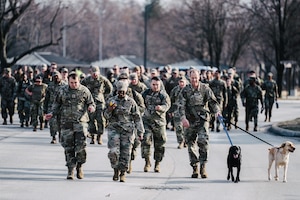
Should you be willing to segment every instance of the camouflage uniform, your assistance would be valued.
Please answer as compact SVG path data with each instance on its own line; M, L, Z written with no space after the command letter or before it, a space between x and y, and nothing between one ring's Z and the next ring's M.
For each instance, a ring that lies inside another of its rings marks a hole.
M128 168L131 152L131 148L135 137L134 132L135 128L137 131L137 135L142 136L144 132L144 129L140 113L139 108L134 100L126 94L125 98L121 99L116 96L112 97L107 101L107 105L105 110L104 115L108 122L107 130L108 134L108 146L109 150L108 157L110 159L111 167L124 173ZM116 108L113 110L109 110L108 108L112 103L116 104Z
M154 159L157 164L162 161L165 151L165 144L167 140L166 127L166 113L171 105L170 99L167 93L162 89L158 92L153 92L152 89L146 89L142 94L145 104L146 108L145 112L143 116L143 120L145 129L145 132L143 140L141 144L142 156L146 161L147 168L151 166L150 161L151 152L150 147L154 141ZM162 110L156 112L155 108L157 105L161 106ZM149 170L144 170L145 172Z
M31 99L31 114L32 124L34 128L33 131L37 131L36 130L38 124L38 120L40 123L40 129L42 130L44 126L44 110L43 105L44 107L44 102L46 94L47 84L43 83L40 84L42 85L37 85L36 83L30 86L26 89L30 92L32 92Z
M232 118L234 118L235 124L236 125L237 120L236 120L234 112L237 108L237 99L239 94L239 90L235 87L234 83L231 83L229 86L227 83L227 93L228 101L227 105L224 109L224 117L226 120L226 122L225 122L227 130L230 130L231 128Z
M276 81L275 81L272 79L268 80L265 80L263 84L262 85L262 90L265 90L264 100L265 116L265 121L271 121L272 113L272 108L274 103L277 99L278 89Z
M209 82L209 86L213 92L219 104L222 113L224 107L226 107L227 103L227 91L226 82L220 79L213 79L213 80ZM220 123L218 119L217 120L213 114L211 117L211 122L210 120L211 126L211 130L214 131L214 126L215 120L217 124L216 129L218 133L220 130Z
M12 125L13 121L13 117L15 105L15 102L14 102L16 95L16 82L15 78L11 76L11 70L10 68L6 68L5 70L4 68L4 74L0 79L0 84L1 104L1 111L2 117L4 121L3 123L4 125L7 124L7 120L8 114L10 117L10 122Z
M54 78L52 79L55 79L55 76L59 76L58 81L56 81L52 80L49 84L47 89L46 94L44 106L44 113L49 113L49 109L50 110L55 99L58 93L61 88L67 85L67 83L66 82L61 80L61 77L59 72L54 72L53 75ZM49 120L50 131L50 135L52 138L51 144L52 143L56 143L56 134L59 133L60 135L60 126L59 121L60 123L59 116L60 115L53 117Z
M102 144L102 139L101 139L104 132L105 124L106 123L103 114L105 106L105 97L112 93L113 89L112 85L109 80L105 77L99 74L97 78L95 79L91 76L89 76L82 80L81 84L82 84L88 88L92 94L95 102L96 104L96 111L93 113L89 113L90 120L89 123L89 131L91 135L91 144L94 144L94 136L96 133L97 137L98 144ZM95 73L98 69L96 67L94 71Z
M245 115L246 121L245 120L246 125L246 129L248 132L249 128L249 122L252 117L254 118L254 131L257 131L258 115L259 110L258 105L258 100L260 100L262 105L263 105L262 95L262 91L261 87L255 84L255 78L252 78L253 84L249 83L251 84L247 85L241 93L241 95L243 106L247 107L246 108L246 117Z
M65 155L66 165L69 169L69 173L73 173L73 170L76 165L81 167L82 164L86 162L86 139L88 132L88 125L89 117L87 111L88 107L91 106L96 107L92 96L89 90L85 86L81 85L76 89L72 89L68 86L64 86L59 90L51 109L52 110L48 110L53 113L53 117L60 115L61 134L60 138L61 144L65 151Z
M30 80L26 79L23 78L18 84L17 91L18 103L17 108L21 125L21 127L24 127L24 121L27 128L29 126L30 114L30 104L31 100L29 95L25 92L26 88L33 84L34 83Z
M188 149L190 164L193 168L193 172L192 178L198 177L197 168L198 162L200 162L200 167L204 166L208 159L209 141L209 115L210 117L208 106L213 113L220 113L219 105L212 91L208 85L200 82L198 88L194 89L191 84L187 85L182 91L180 98L180 103L179 112L183 119L187 119L191 125L186 129L186 142L188 146ZM196 145L198 145L199 157L197 155L197 150ZM193 176L195 173L197 176Z
M182 88L178 85L171 90L170 95L171 103L171 107L168 112L173 114L173 120L175 127L176 136L178 144L179 144L178 148L181 148L181 144L185 143L185 137L184 128L181 121L181 117L179 111L179 97L182 91Z

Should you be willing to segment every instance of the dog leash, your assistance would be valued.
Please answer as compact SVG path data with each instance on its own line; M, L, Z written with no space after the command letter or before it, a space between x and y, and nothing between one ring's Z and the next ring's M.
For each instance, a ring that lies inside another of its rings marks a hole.
M231 145L232 147L233 145L233 144L230 137L225 125L223 121L224 118L222 116L218 116L219 121L220 121L227 136Z
M258 137L245 130L238 126L233 124L234 123L229 122L230 124L245 132L250 135L259 140L273 147L275 146ZM220 116L222 119L223 121L224 119L224 118Z

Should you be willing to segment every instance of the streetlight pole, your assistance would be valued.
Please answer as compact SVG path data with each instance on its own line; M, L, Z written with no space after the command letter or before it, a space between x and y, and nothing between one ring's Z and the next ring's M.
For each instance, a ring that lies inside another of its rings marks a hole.
M103 60L102 59L102 44L103 46L102 39L102 31L103 33L102 24L102 12L103 14L102 9L102 0L100 0L99 3L99 61Z
M145 6L144 15L144 66L146 69L147 63L147 31L148 33L147 29L148 25L149 11L152 5L151 4L149 1L150 0L148 0Z
M67 39L66 36L67 38L66 29L66 11L68 8L68 6L64 6L63 17L63 57L66 57L66 43Z

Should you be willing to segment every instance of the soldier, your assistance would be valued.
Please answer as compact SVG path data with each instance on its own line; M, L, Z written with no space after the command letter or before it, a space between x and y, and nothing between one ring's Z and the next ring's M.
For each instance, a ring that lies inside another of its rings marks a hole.
M226 82L221 79L221 73L218 69L214 74L214 78L213 80L209 82L209 86L212 90L219 104L222 113L223 109L227 106L227 89ZM211 126L211 131L214 131L215 120L216 122L216 131L219 132L220 132L220 124L219 120L215 118L214 113L211 117L211 122L210 120Z
M179 97L181 93L183 88L186 86L187 82L186 78L184 77L180 77L179 81L179 85L176 86L171 90L170 95L171 103L171 107L168 112L172 117L173 121L173 123L175 126L176 136L178 144L178 149L180 149L184 147L186 147L185 138L184 128L181 121L181 117L179 113L179 105L178 107L179 101Z
M37 131L37 126L39 121L40 123L40 130L43 130L44 126L44 110L43 105L44 107L44 102L46 94L46 90L48 86L47 84L43 83L42 82L42 77L38 76L37 76L34 81L34 84L33 84L26 88L25 92L31 97L31 118L33 127L33 131Z
M144 99L143 98L141 94L134 90L129 87L128 87L126 91L126 95L132 98L136 103L139 109L141 116L143 116L145 109ZM131 173L132 169L132 160L135 160L136 154L137 156L137 151L136 149L140 146L140 142L139 138L137 134L137 130L135 128L134 132L135 136L134 142L131 149L131 155L129 165L127 172L127 173ZM128 73L121 73L118 78L118 82L116 82L116 84L114 84L114 91L112 95L112 96L116 96L117 94L117 85L116 85L119 82L125 82L125 84L129 85Z
M0 84L1 102L1 112L3 120L3 125L7 125L7 118L9 114L11 125L13 122L13 118L15 105L16 89L16 84L17 84L15 79L12 75L12 72L10 68L5 68L4 71L4 73L0 80Z
M25 91L27 87L28 87L34 83L32 81L28 79L27 74L25 74L25 73L21 75L21 81L18 83L17 90L18 103L17 108L21 125L19 126L24 127L24 122L25 124L25 126L27 127L29 126L30 112L30 104L31 100L29 96L30 95L27 95Z
M261 87L256 84L256 77L254 76L250 76L249 79L249 84L245 87L241 93L241 97L243 106L246 107L246 117L245 115L246 121L245 119L246 127L247 132L249 129L249 122L252 117L254 118L254 131L257 131L258 115L258 100L260 100L262 106L262 110L264 108L263 106L262 91Z
M100 74L100 70L98 66L91 66L90 68L91 72L91 76L86 77L86 78L81 81L81 84L87 87L91 92L93 96L95 102L97 106L96 110L97 111L93 113L89 113L90 120L89 123L89 131L91 135L91 140L90 144L95 144L95 135L97 135L97 140L98 144L102 145L102 136L104 132L105 123L105 119L103 115L105 104L105 98L106 94L107 96L112 93L113 87L109 80L105 77Z
M52 81L50 82L46 91L46 94L44 106L44 113L48 113L51 108L54 101L61 87L63 87L67 85L68 84L63 81L62 82L62 77L60 73L58 71L54 71L52 75ZM60 129L59 120L57 117L59 117L59 115L56 117L56 116L51 118L49 122L50 130L50 136L52 137L51 144L55 144L57 143L56 136L58 132L60 136Z
M110 160L111 166L114 170L113 180L116 181L120 178L120 182L125 182L125 173L129 167L129 162L131 153L131 149L135 137L134 130L136 130L140 141L143 137L144 129L140 113L139 108L133 99L126 94L128 86L128 82L124 81L118 81L116 84L117 91L117 95L111 98L107 101L107 105L105 110L104 115L108 122L107 130L108 134L108 146L109 150L108 157Z
M231 124L234 117L235 123L235 127L237 121L234 116L234 112L236 109L237 103L237 99L239 94L239 90L237 89L235 85L232 81L234 81L230 75L227 78L226 76L227 93L228 101L227 105L224 109L224 113L223 115L226 120L225 124L228 131L229 130L231 129Z
M161 89L161 80L155 76L151 78L151 88L146 90L142 94L144 100L146 108L145 112L143 116L143 120L145 129L145 132L143 140L141 144L142 154L142 158L145 158L145 163L144 172L148 172L151 166L150 158L151 152L150 148L153 141L154 144L154 157L155 163L154 172L160 172L160 167L159 165L162 160L164 156L165 150L165 144L167 140L166 129L166 113L170 107L171 103L168 95L165 91Z
M230 78L233 86L237 89L238 93L236 95L236 99L231 99L231 103L232 105L234 104L232 113L234 121L235 127L236 128L237 128L237 124L239 115L238 96L239 96L243 86L242 83L242 82L239 76L236 72L236 68L234 67L229 69L228 70L228 78Z
M55 99L51 109L47 115L46 113L46 119L49 120L53 117L60 115L61 133L60 140L65 153L66 165L68 168L68 172L67 179L74 179L74 169L76 166L77 176L78 180L84 177L82 166L86 161L86 139L88 132L88 124L89 118L87 112L94 112L96 108L92 95L88 88L80 84L80 80L79 76L75 72L71 72L68 77L68 85L61 88L58 93Z
M265 122L268 121L270 122L271 121L272 111L273 105L275 101L277 101L278 94L278 90L277 83L272 79L273 77L273 75L270 71L267 75L268 77L266 81L262 84L262 90L265 90L264 102L265 114Z
M208 85L200 82L200 74L198 70L192 69L190 73L190 83L182 91L180 97L180 102L179 111L183 125L186 129L186 142L188 146L188 151L189 155L190 163L193 169L192 178L198 178L198 162L200 162L200 172L201 178L207 178L207 175L205 165L208 159L209 139L209 107L213 113L220 116L220 108L218 103L212 91ZM197 144L199 148L199 158L197 155L196 148Z
M144 92L147 88L147 87L144 83L139 81L137 73L131 73L130 76L130 81L131 81L129 85L129 89L130 88L138 92L139 93L140 93Z

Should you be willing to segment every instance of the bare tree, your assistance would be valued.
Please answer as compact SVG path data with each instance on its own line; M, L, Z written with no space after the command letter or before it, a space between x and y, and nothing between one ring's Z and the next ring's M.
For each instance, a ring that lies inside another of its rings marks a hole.
M26 55L37 50L53 45L58 45L58 42L62 39L60 32L54 29L54 24L57 17L60 11L61 7L61 3L59 2L53 15L48 18L49 23L49 27L47 29L43 29L43 31L47 31L48 39L34 45L32 44L28 45L23 51L19 52L15 55L11 61L8 61L7 53L12 47L13 49L13 44L17 44L19 42L23 43L27 41L25 38L29 39L27 34L30 30L24 31L20 31L24 21L25 15L33 11L33 9L37 12L40 8L39 4L36 4L34 0L12 0L4 1L6 0L1 0L0 9L1 7L0 18L0 44L1 48L0 50L1 72L4 68L13 66L17 61ZM11 33L15 30L14 34Z

